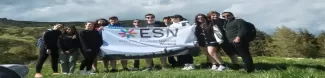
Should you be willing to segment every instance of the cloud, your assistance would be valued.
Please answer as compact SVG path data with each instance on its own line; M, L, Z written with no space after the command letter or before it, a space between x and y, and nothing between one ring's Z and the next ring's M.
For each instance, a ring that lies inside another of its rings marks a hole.
M232 11L235 15L245 19L246 20L252 22L260 29L267 32L273 32L276 27L284 25L294 29L301 28L306 28L315 33L325 29L323 20L325 20L325 0L0 0L0 17L5 17L11 19L17 20L38 21L88 21L93 20L99 18L107 18L111 16L118 16L122 20L140 19L144 19L144 15L148 13L152 13L156 15L157 19L161 19L165 16L176 14L180 14L191 21L193 21L195 15L199 13L205 14L210 11L213 10L220 12L227 11Z

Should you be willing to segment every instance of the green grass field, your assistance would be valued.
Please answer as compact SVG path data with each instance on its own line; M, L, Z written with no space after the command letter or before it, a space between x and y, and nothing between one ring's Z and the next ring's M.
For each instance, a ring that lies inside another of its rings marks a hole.
M325 78L325 59L290 59L286 58L266 57L254 57L254 62L256 66L256 71L252 73L245 73L243 69L237 70L229 70L221 72L214 71L208 70L210 69L199 68L199 67L195 70L188 71L184 71L180 70L182 68L172 68L167 70L147 71L149 72L139 71L125 71L114 73L104 73L102 72L103 68L103 65L100 61L99 65L99 68L101 73L94 75L82 75L78 74L78 70L76 70L80 67L78 65L75 72L75 74L69 76L65 75L52 75L52 71L49 63L44 65L42 72L43 72L43 77L46 78L213 78L211 77L218 78ZM199 66L201 62L202 63L206 61L204 56L197 56L199 57L195 57L195 65ZM33 78L35 73L35 65L30 65L30 71L27 77L28 78ZM228 65L230 61L228 57L224 57L224 58ZM145 63L142 59L141 62L141 66L145 68ZM133 64L133 60L129 62L129 67L131 68ZM155 59L155 64L158 65L159 63L158 59Z

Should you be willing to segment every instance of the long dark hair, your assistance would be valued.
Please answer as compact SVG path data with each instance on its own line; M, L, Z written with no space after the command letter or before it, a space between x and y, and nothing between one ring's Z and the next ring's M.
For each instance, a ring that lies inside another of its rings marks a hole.
M206 24L210 24L209 23L207 16L203 14L197 14L195 17L195 24L199 26L199 25L203 24L202 23L198 21L198 16L202 16L202 17L205 21Z
M198 21L198 16L201 16L205 21L204 20L205 24L203 25L203 30L204 30L209 33L211 33L212 30L213 32L212 25L210 23L210 21L209 21L207 16L203 14L197 14L195 17L195 24L197 25L196 28L197 29L202 29L201 26L202 24L203 23Z
M109 23L109 21L103 18L102 18L95 20L94 27L95 28L97 28L101 26L107 26ZM102 19L105 23L101 25L98 24L98 21L101 21Z

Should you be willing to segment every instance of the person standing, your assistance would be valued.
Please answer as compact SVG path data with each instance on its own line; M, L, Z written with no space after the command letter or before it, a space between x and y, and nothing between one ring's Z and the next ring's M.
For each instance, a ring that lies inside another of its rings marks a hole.
M227 68L226 67L223 60L220 55L220 54L217 53L217 51L221 44L223 43L222 36L220 29L216 26L213 26L209 20L208 22L208 17L203 14L197 14L195 18L195 23L196 27L195 30L195 34L197 38L198 44L205 52L204 52L209 59L212 64L211 70L219 71L223 71ZM220 64L218 67L217 64Z
M69 74L69 75L73 73L75 69L76 63L76 61L78 58L79 53L78 50L80 47L80 42L78 37L77 36L78 33L77 32L76 28L73 26L68 26L63 33L59 38L57 43L58 47L60 50L60 58L61 66L63 74Z
M155 19L155 15L150 13L148 14L146 14L145 17L147 22L146 23L144 26L145 27L166 27L165 24L161 23L162 22L157 22ZM153 59L152 58L149 58L145 59L147 64L147 68L142 71L149 71L153 69ZM160 57L160 60L162 65L162 69L166 69L167 67L167 57Z
M167 59L169 63L169 65L170 63L172 67L176 67L181 66L178 62L174 57L175 56L169 56ZM163 21L166 27L171 27L169 26L173 24L171 20L171 16L167 16L169 17L165 17L164 16Z
M195 69L195 67L193 63L193 59L194 60L192 55L190 54L188 50L184 51L186 52L181 52L186 54L182 54L177 56L178 64L183 65L185 66L181 69L183 70L191 70ZM184 18L180 15L176 14L177 15L171 16L171 20L173 23L173 24L169 26L171 27L179 27L186 26L190 26L189 22L184 20L186 19ZM173 56L172 58L174 58Z
M235 69L238 69L240 66L238 62L237 53L237 51L236 51L234 46L232 46L228 39L227 40L226 33L224 27L224 22L227 20L223 19L222 19L218 16L220 16L220 13L216 11L210 11L207 15L208 18L212 25L218 26L220 29L223 36L222 39L224 41L221 45L222 50L229 56L233 65Z
M135 19L133 22L133 26L136 28L140 27L141 25L141 21L139 19Z
M131 68L132 71L136 71L140 69L140 60L139 59L135 59L134 62L132 70ZM133 26L136 28L140 27L141 25L140 26L141 22L139 19L135 19L133 22Z
M164 16L163 21L166 27L168 27L172 24L170 16L166 17L165 18Z
M95 22L94 29L99 32L100 36L101 34L101 33L104 27L108 25L109 24L108 20L107 20L103 18L99 18L101 19L97 19ZM94 62L92 66L93 71L96 73L98 73L97 64L97 59L99 58L95 58ZM104 72L108 72L108 67L109 61L105 59L103 59L104 68ZM100 57L99 53L101 52L97 53L97 56Z
M254 67L253 60L251 55L249 51L249 40L247 40L247 30L246 21L245 21L241 19L235 19L235 18L232 12L223 12L222 15L222 17L226 19L225 26L226 35L228 39L236 49L239 55L241 56L244 63L246 72L253 72L255 68Z
M38 61L36 65L36 71L35 78L41 78L43 77L41 73L42 68L44 63L50 54L51 58L51 62L52 70L54 73L54 75L58 75L59 74L58 71L58 65L59 55L57 43L59 37L62 33L61 31L64 27L64 25L62 24L57 24L53 26L52 30L45 32L43 36L42 35L43 43L40 47L40 53Z
M100 48L103 43L102 37L103 36L99 35L99 32L94 30L94 22L87 22L85 25L85 30L80 31L78 35L80 40L81 46L81 53L83 54L84 58L80 66L80 73L83 74L96 74L91 71L93 62L97 55L100 50ZM83 69L87 68L86 69L86 70Z
M107 27L114 27L112 28L117 27L127 27L125 26L124 26L118 22L118 17L114 16L113 16L109 18L109 23ZM110 60L110 62L112 69L111 68L110 72L117 72L118 71L116 65L116 63L117 65L116 60ZM121 65L122 63L123 70L128 71L130 70L127 68L127 60L121 60Z

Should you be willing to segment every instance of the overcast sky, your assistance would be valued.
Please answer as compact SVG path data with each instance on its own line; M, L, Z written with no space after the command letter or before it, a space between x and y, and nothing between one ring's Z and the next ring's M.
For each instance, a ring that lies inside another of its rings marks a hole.
M64 21L90 21L99 18L107 18L111 16L118 16L122 20L140 19L144 19L144 15L148 13L152 13L156 15L157 19L161 20L165 16L176 14L179 14L193 22L194 16L199 13L205 14L212 10L219 11L217 12L229 11L233 12L236 16L240 17L255 24L257 28L267 32L273 32L276 27L280 26L285 25L293 29L302 28L308 28L311 32L316 33L322 30L325 30L325 0L0 0L0 18L7 18L15 20L36 21L49 21L53 22Z

